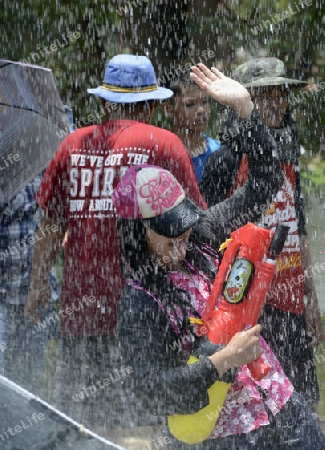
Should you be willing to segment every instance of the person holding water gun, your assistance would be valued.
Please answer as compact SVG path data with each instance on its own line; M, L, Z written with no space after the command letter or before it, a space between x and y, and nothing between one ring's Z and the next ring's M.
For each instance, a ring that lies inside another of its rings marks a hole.
M257 157L255 152L249 156L250 175L246 184L225 201L203 212L187 199L181 186L169 172L156 166L142 165L130 167L112 194L117 214L122 268L126 281L119 304L117 332L122 364L133 366L132 378L121 385L121 427L133 429L161 425L168 438L167 447L173 449L280 449L323 449L325 444L325 438L303 397L295 391L272 352L260 335L260 324L236 333L226 345L221 346L197 335L198 326L194 322L203 316L217 271L217 249L235 228L231 219L246 211L255 211L250 220L257 221L260 213L255 207L263 194L267 202L278 187L282 178L277 159L265 160L267 154L273 153L264 151ZM185 435L176 437L170 425L175 415L195 415L214 402L214 410L199 418L196 429L200 429L200 420L213 422L209 436L192 436L190 442ZM203 65L193 69L193 78L202 88L207 84L210 96L222 86L224 76L216 69L209 70ZM255 381L246 365L260 357L270 368L261 381ZM267 131L263 129L265 145L273 145ZM266 181L264 171L265 165L273 166ZM264 194L255 187L264 180ZM214 395L210 396L209 391L216 385ZM191 356L193 364L187 364ZM262 158L264 165L257 162Z

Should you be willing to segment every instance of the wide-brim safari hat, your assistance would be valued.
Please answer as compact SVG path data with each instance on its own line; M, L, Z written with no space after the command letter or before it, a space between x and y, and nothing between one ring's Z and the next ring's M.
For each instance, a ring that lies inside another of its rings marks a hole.
M121 54L112 58L108 63L105 72L104 80L101 86L87 89L87 93L96 95L108 101L119 103L132 103L150 100L163 100L171 97L174 93L170 89L159 87L157 81L153 66L150 60L145 56L138 56L127 54Z
M283 61L273 57L268 57L264 58L260 58L251 60L237 67L232 73L233 78L239 82L245 87L247 88L267 86L287 85L291 87L302 87L308 85L307 81L289 78L286 75L285 67Z

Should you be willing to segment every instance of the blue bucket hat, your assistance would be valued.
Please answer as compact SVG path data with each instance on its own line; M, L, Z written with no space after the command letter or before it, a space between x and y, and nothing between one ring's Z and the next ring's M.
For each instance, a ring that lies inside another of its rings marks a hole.
M138 56L126 54L121 54L112 58L108 63L105 72L104 81L100 87L87 89L87 93L96 95L108 101L120 103L132 103L149 100L163 100L171 97L174 93L170 89L158 87L156 77L152 63L146 56Z

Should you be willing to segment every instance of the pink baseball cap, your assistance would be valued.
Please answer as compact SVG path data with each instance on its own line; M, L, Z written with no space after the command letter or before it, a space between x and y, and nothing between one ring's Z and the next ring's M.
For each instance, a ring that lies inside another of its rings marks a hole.
M113 192L112 197L117 215L125 219L140 219L148 227L159 234L171 238L179 236L183 234L204 216L204 212L186 197L185 193L181 185L171 173L161 167L144 164L130 167L124 175Z

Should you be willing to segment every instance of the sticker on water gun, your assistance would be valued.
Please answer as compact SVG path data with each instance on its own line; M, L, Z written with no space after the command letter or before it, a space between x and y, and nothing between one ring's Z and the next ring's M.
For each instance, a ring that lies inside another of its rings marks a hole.
M254 274L254 267L252 263L248 260L244 258L238 258L234 263L232 267L223 291L223 294L225 298L229 303L234 304L240 303L243 299L249 287Z

